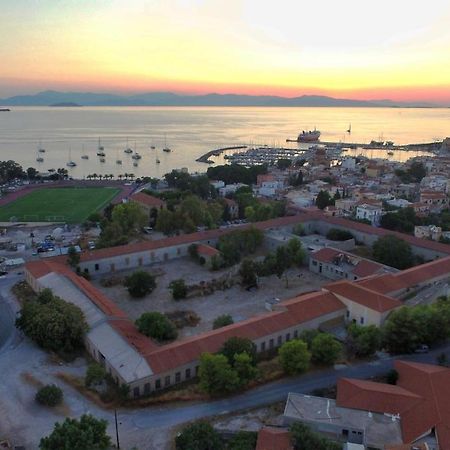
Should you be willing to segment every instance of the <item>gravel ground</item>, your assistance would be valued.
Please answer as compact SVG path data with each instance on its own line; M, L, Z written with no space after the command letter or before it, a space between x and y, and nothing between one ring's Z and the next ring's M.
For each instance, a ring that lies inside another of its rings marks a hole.
M226 275L231 269L226 269L216 272L212 272L194 262L188 258L184 258L145 268L143 269L162 273L157 279L157 288L150 294L142 299L132 299L122 285L106 288L100 286L100 278L93 280L94 284L127 313L132 319L136 319L143 313L148 311L171 312L177 310L192 310L201 317L200 323L195 327L185 327L179 332L180 337L194 335L212 329L212 324L215 318L222 314L231 314L235 322L249 318L257 314L265 312L265 301L275 297L281 299L290 298L303 292L319 289L330 280L310 272L305 268L288 270L289 288L285 286L285 279L279 279L275 276L261 278L258 289L249 292L238 285L223 291L216 291L212 294L207 296L200 296L180 301L174 301L168 288L170 281L179 278L184 278L187 284L197 283ZM117 276L124 276L132 272L122 272Z

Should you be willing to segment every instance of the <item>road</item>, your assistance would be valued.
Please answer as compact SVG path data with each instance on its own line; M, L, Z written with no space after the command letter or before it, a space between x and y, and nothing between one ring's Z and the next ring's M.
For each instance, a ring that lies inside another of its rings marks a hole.
M365 379L382 374L393 368L393 363L396 358L390 357L385 359L378 360L373 362L359 363L340 370L332 368L291 378L286 378L256 388L239 395L205 403L198 403L185 406L168 406L135 411L131 413L121 412L123 420L131 423L138 428L148 428L166 426L172 426L189 421L211 416L220 415L265 405L286 399L288 392L309 393L316 389L329 387L337 383L338 378L345 377L351 377ZM435 363L437 355L443 352L450 352L450 344L434 349L427 354L408 355L400 358L419 362Z

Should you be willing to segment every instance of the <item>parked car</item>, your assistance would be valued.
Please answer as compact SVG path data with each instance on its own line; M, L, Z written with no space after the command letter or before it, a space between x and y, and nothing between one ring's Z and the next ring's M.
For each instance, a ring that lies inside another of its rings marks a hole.
M428 353L429 351L429 346L424 344L420 345L416 348L415 353Z
M96 245L95 247L95 243L94 241L90 241L89 240L88 245L89 250L91 250L95 249Z

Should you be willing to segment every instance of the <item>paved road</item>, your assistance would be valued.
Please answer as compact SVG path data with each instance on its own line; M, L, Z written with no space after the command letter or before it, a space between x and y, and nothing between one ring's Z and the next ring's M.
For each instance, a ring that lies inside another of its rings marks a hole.
M382 374L393 368L393 363L396 358L388 358L366 363L359 363L341 370L329 369L292 378L284 379L256 388L240 395L214 401L178 406L155 407L130 413L124 411L120 413L122 421L141 429L171 426L197 419L234 412L250 408L258 407L279 401L285 400L289 392L308 393L316 389L329 387L336 384L338 378L345 377L352 377L365 379ZM450 343L425 354L410 355L400 358L422 362L435 363L437 355L443 352L450 352Z

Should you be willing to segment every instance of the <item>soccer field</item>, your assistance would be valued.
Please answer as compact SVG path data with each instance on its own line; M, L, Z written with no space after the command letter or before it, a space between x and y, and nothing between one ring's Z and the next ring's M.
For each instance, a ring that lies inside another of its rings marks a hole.
M0 222L16 221L39 222L52 221L56 222L79 223L83 222L92 213L107 205L120 191L120 189L107 187L103 188L81 188L45 188L36 190L6 205L0 207Z

